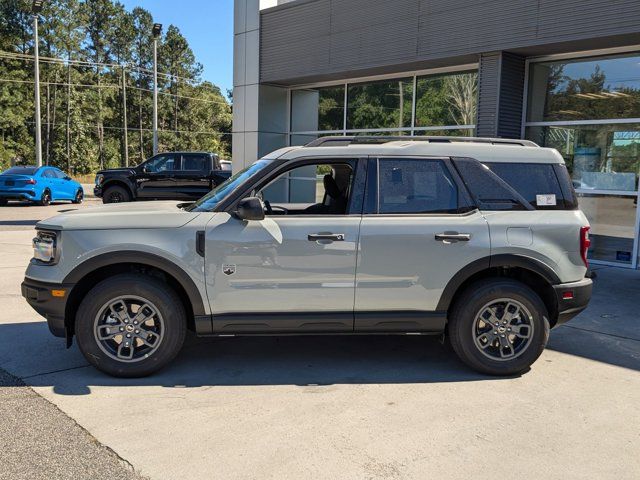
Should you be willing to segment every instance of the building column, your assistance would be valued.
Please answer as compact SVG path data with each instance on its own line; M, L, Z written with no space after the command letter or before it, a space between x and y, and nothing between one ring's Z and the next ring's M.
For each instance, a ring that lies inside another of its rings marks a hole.
M525 77L525 58L509 52L494 52L481 55L479 71L479 93L476 135L480 137L521 138L522 113Z
M288 92L286 88L259 84L260 18L260 0L234 0L234 52L233 97L232 152L233 171L238 171L273 150L287 145L288 117Z

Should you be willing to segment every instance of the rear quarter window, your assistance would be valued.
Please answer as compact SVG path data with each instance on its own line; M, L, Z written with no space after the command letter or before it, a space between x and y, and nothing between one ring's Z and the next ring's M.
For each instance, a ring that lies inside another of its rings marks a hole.
M486 166L515 190L535 208L542 210L562 210L575 208L571 185L566 185L563 190L556 168L562 166L553 164L486 162Z

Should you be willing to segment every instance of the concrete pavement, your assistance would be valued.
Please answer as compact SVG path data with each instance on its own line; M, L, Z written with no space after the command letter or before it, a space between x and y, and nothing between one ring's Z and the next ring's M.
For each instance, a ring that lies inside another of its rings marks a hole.
M18 377L134 467L138 473L155 479L326 478L472 478L494 476L526 478L640 478L640 331L636 305L640 296L640 272L611 268L601 268L592 306L574 321L553 331L548 349L527 374L514 378L490 378L470 371L433 337L312 337L191 339L172 366L150 378L125 380L110 378L87 366L76 346L66 351L62 340L51 337L43 320L20 298L19 287L30 253L31 231L0 230L0 303L0 367Z

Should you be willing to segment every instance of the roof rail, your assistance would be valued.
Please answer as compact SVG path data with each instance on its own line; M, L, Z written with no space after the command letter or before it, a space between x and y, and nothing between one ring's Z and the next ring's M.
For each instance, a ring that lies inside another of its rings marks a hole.
M515 139L472 137L426 136L326 136L314 140L303 146L306 147L331 146L344 146L354 144L383 144L396 141L420 141L432 143L479 143L497 145L513 145L529 147L539 147L539 145L529 140Z

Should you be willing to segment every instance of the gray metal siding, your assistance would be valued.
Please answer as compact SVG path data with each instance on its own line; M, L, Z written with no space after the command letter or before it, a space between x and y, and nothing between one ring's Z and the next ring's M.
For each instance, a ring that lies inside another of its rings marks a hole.
M499 97L498 92L500 87L499 82L499 78L501 55L498 53L494 54L482 55L480 61L478 83L478 107L476 135L482 137L492 137L496 136Z
M261 12L261 82L289 84L324 79L394 71L408 67L423 68L477 58L481 53L506 50L521 54L552 52L640 43L640 0L394 0L299 0Z

